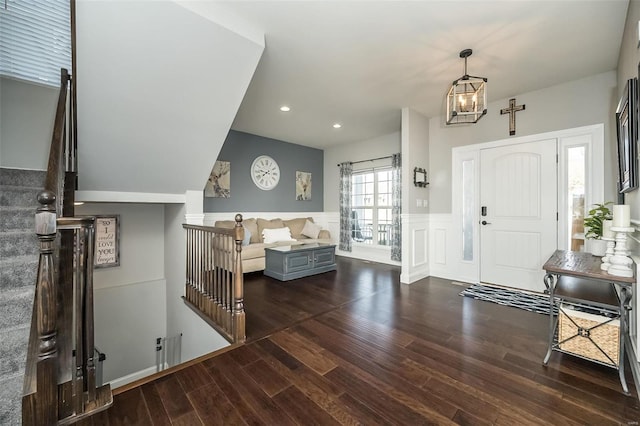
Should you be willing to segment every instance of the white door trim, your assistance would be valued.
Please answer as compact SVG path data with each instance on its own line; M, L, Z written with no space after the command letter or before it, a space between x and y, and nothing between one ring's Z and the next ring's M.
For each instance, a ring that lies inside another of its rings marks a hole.
M474 221L473 239L474 255L472 261L464 261L462 254L462 217L461 213L462 195L462 162L471 159L474 163L474 208L479 218L480 201L479 195L479 154L481 149L507 146L521 143L532 142L543 139L557 139L560 155L558 167L558 212L561 218L568 214L565 204L561 185L566 177L566 167L562 160L564 151L567 147L572 145L571 140L577 136L586 135L591 135L591 143L588 149L587 168L587 192L585 201L588 205L604 201L604 124L593 125L500 140L457 147L452 148L452 240L455 245L451 267L457 269L463 268L468 277L475 277L474 282L480 282L479 253L479 224L477 220ZM558 235L559 239L568 232L563 224L558 227ZM558 247L563 248L559 241Z

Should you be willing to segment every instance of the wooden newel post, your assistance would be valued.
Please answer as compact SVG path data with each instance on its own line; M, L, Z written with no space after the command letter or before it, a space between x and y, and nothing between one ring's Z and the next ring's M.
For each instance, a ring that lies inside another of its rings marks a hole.
M57 333L56 329L57 311L57 294L54 259L55 240L57 231L56 226L57 221L55 204L56 196L52 191L46 190L39 193L37 198L41 206L37 209L35 217L35 228L40 246L40 250L35 302L36 306L38 339L37 366L37 391L36 414L37 424L57 424L58 411L57 390L57 369L56 365L57 351Z
M243 299L244 295L242 263L242 259L241 255L242 249L242 242L244 238L244 229L242 223L243 218L241 214L235 215L235 237L234 235L236 256L235 255L234 298L233 311L232 315L233 327L233 334L234 342L243 342L246 340L245 327L245 316Z

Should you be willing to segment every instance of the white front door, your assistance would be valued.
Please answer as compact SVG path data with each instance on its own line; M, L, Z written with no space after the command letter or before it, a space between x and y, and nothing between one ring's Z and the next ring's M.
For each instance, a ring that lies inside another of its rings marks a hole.
M480 221L480 276L482 282L541 292L544 290L542 266L557 247L557 187L556 138L481 150L480 161L481 182L480 187L481 214Z

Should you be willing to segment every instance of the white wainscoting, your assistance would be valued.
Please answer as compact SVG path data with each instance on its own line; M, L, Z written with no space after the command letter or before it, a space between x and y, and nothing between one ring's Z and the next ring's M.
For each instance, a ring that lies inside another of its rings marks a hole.
M474 261L466 261L462 260L462 232L453 228L453 216L450 214L430 214L428 218L430 239L429 244L430 261L429 266L430 275L436 277L465 282L474 283L479 282L478 254L474 253Z
M400 280L402 283L409 284L429 276L429 218L428 214L402 214L402 233L403 237L402 250L402 270Z
M629 326L628 335L629 339L626 352L629 356L631 368L638 392L638 397L640 398L640 365L640 312L637 311L640 307L638 281L633 288L631 303L631 309L629 312ZM636 280L640 275L640 220L632 220L632 225L637 229L633 234L629 235L628 242L628 246L631 252L631 256L636 264Z

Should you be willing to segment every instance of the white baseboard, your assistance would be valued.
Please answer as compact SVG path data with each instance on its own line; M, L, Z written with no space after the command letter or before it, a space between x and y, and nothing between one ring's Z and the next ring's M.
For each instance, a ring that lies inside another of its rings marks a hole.
M411 284L419 280L426 278L430 276L428 269L424 271L413 271L409 274L401 274L400 278L400 282L403 284Z
M140 379L151 375L156 373L156 366L152 366L116 379L112 380L108 382L111 386L112 390L116 389Z

